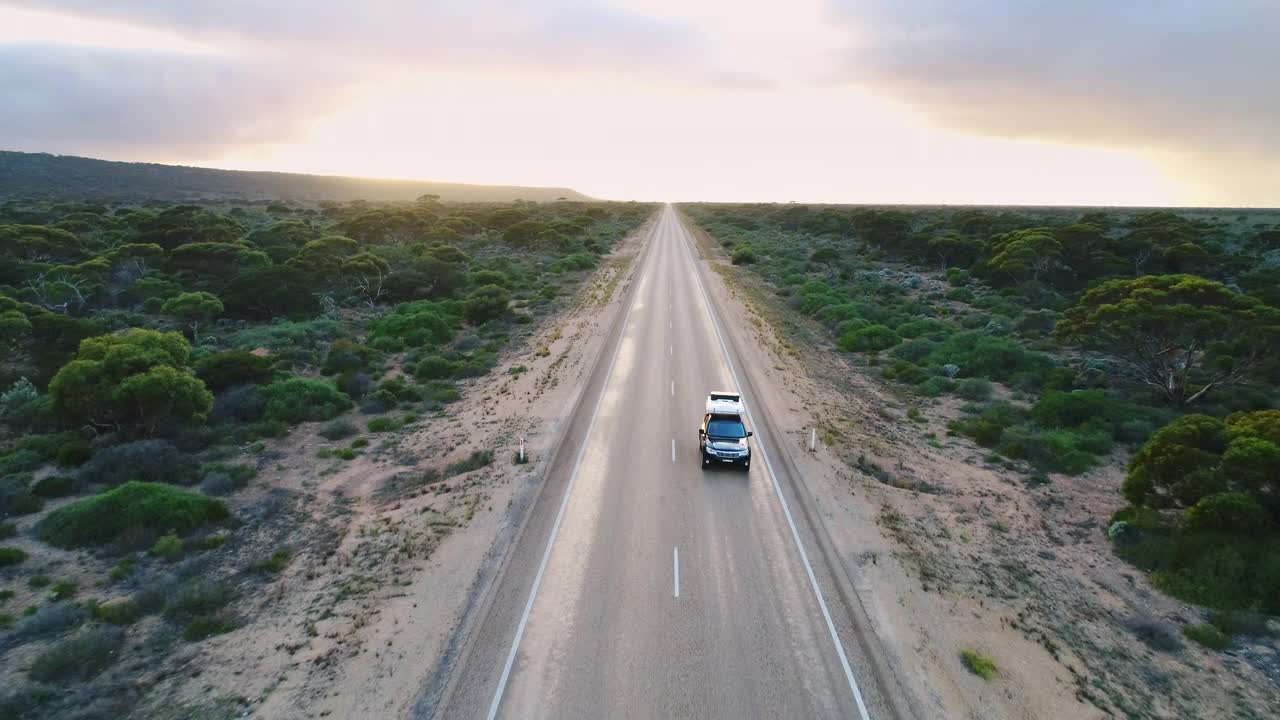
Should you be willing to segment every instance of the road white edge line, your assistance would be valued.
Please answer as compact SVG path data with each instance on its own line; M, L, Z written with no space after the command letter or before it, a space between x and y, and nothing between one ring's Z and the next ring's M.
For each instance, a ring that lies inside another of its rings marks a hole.
M603 382L569 480L561 502L525 607L520 620L487 716L488 720L495 720L518 650L526 626L556 538L577 478L581 463L590 440L594 435L592 431L615 368L618 355L624 339L634 303L630 303L622 322L622 329L612 355L608 371ZM656 237L658 225L654 225L653 233ZM657 241L651 235L650 242Z
M862 720L870 720L864 701L831 616L784 496L782 492L763 442L759 442L759 446L774 489L782 508L825 621L830 635L836 649L849 686L852 692ZM719 327L714 308L698 271L697 261L688 242L682 242L693 263L694 276L703 297L712 326L738 390L742 393L743 387ZM751 414L749 403L744 403L747 416L753 427L759 428ZM676 221L683 235L688 235L682 223Z
M678 599L680 594L679 589L680 585L679 580L679 568L678 547L673 547L674 580L674 597Z

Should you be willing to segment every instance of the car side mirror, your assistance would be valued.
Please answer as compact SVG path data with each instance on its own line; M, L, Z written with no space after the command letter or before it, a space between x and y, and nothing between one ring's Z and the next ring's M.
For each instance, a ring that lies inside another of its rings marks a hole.
M701 436L705 434L705 430L703 428L699 428L698 430L698 434Z
M746 435L747 437L751 437L753 436L753 432L751 431L747 431Z

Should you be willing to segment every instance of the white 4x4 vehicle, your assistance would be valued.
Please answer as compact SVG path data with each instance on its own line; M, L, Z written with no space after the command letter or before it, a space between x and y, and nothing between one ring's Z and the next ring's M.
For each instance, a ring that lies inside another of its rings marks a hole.
M707 398L704 417L698 432L702 468L712 465L725 464L749 469L751 460L751 449L747 439L753 435L744 425L745 411L740 394L732 392L712 392Z

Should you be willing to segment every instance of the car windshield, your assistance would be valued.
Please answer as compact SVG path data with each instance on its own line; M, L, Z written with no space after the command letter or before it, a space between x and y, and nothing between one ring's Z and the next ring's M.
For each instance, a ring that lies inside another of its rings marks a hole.
M742 422L738 420L717 420L713 419L708 423L707 434L710 436L735 439L746 437L746 431Z

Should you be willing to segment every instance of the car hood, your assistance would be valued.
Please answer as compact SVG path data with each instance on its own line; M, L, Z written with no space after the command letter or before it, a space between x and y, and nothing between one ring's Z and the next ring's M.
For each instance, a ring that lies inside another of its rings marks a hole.
M738 439L708 437L707 443L710 448L717 450L746 450L747 446L740 443Z

